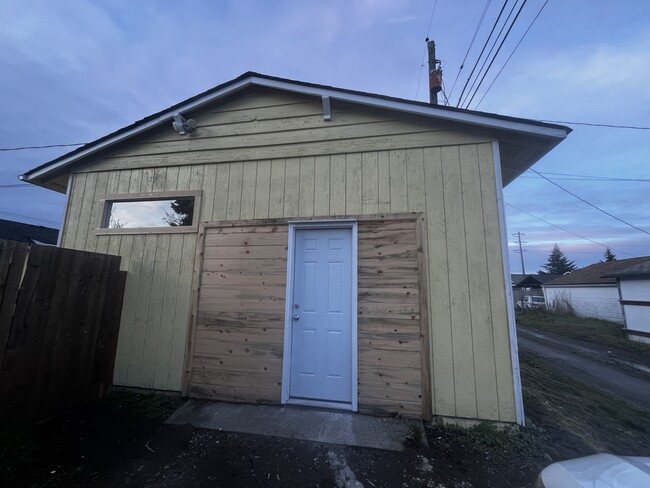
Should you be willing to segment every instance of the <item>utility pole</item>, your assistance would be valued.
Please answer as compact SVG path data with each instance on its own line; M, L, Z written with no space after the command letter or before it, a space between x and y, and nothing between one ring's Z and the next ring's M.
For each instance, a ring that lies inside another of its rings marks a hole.
M435 45L434 41L428 38L424 41L427 43L429 74L429 82L430 104L434 105L438 105L438 94L442 89L442 71L440 67L441 62L436 58Z
M526 275L525 270L523 253L524 251L522 248L522 244L526 244L526 241L522 242L521 237L525 235L520 232L518 232L512 235L517 238L516 244L518 244L519 250L515 250L516 253L517 251L520 255L522 271L522 274Z

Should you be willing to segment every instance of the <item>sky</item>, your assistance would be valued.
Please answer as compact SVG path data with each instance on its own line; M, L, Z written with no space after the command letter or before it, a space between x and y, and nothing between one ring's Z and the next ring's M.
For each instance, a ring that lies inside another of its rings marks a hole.
M0 0L0 74L0 148L88 142L250 70L287 78L424 101L428 99L424 41L427 36L435 40L449 103L454 106L503 4L503 0L392 0L164 1ZM650 2L635 0L549 0L490 90L486 91L546 0L528 0L469 108L483 111L541 120L650 127ZM566 140L532 167L552 182L530 171L504 189L512 273L522 271L513 233L522 232L526 273L536 272L546 261L554 242L580 267L602 260L605 246L610 246L619 259L650 254L650 131L566 124L575 129ZM31 186L7 187L18 184L17 176L68 151L68 147L0 152L0 218L58 228L63 214L64 195ZM552 181L593 205L593 207L554 185ZM516 0L507 1L505 16Z

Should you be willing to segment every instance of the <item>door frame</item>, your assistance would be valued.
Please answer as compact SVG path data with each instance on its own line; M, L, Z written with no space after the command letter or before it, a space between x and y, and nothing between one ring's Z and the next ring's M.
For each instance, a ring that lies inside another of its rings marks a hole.
M285 318L281 402L283 404L290 404L358 411L358 328L357 324L358 312L357 308L358 288L357 264L358 250L358 229L357 220L349 219L338 219L334 220L304 221L288 221L288 230L287 271L285 302ZM324 229L351 229L352 236L351 249L352 286L351 309L351 344L352 350L351 369L351 404L335 402L290 398L291 360L292 356L293 292L296 230L304 230Z

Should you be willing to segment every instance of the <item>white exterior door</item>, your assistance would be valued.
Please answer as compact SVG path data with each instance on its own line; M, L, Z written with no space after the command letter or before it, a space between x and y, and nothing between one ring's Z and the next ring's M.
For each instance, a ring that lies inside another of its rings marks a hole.
M295 230L293 285L293 296L288 298L291 302L291 350L289 398L298 400L352 404L353 363L352 312L354 289L352 279L352 228L316 228L312 229L299 229Z

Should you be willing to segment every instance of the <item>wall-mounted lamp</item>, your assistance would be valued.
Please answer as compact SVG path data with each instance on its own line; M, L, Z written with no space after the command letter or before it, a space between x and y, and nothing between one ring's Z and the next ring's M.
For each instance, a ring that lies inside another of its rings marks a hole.
M173 124L173 128L181 135L191 134L197 126L195 119L186 119L179 114L174 114L173 117L174 121Z

